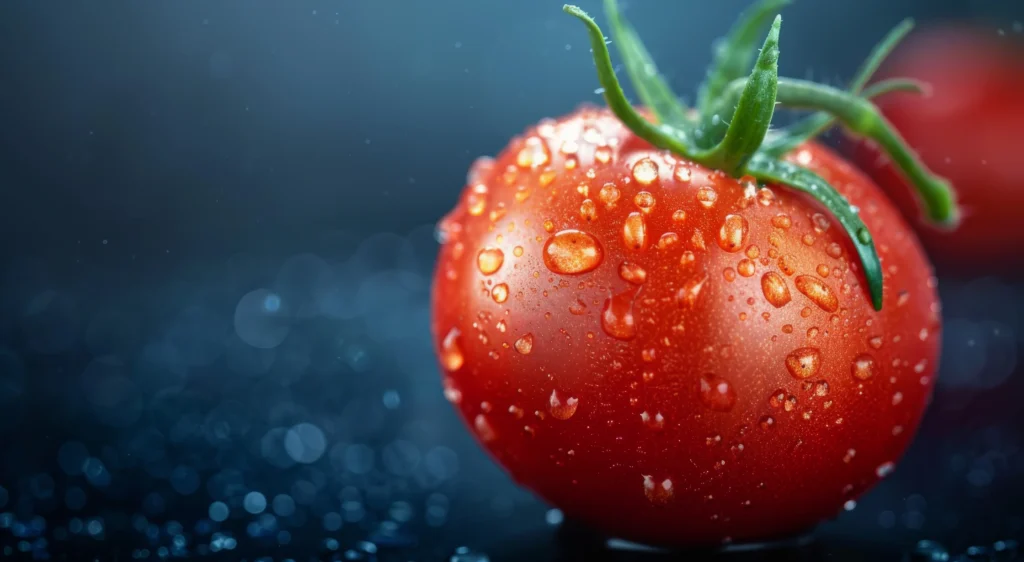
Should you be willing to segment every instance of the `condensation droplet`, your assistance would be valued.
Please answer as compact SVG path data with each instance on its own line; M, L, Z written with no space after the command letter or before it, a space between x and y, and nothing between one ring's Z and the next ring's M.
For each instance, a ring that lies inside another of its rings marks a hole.
M651 503L657 505L664 505L670 501L674 493L672 481L666 478L660 482L656 482L650 475L643 475L643 482L644 494Z
M884 478L891 474L895 468L895 464L892 462L885 462L877 467L875 472L878 478Z
M837 259L841 257L843 252L842 247L836 243L832 243L827 246L826 251L829 256Z
M623 225L623 239L626 247L635 250L641 250L646 248L648 244L645 219L640 212L632 212L626 218Z
M607 208L613 208L621 196L619 189L612 183L606 183L600 190L598 196L601 201L605 204Z
M501 249L494 247L486 247L478 252L477 261L479 271L485 275L490 275L498 271L502 266L504 259L504 254Z
M647 273L640 265L632 262L624 261L619 268L619 274L622 279L630 283L641 285L646 281Z
M702 404L709 409L716 411L725 412L732 409L736 401L736 394L730 383L724 379L712 374L705 374L700 378L699 385L699 393Z
M821 354L819 349L811 347L803 347L795 350L788 355L785 361L787 369L794 378L801 379L805 379L816 374L820 368L821 364Z
M527 355L532 352L534 340L532 333L528 333L517 339L513 346L519 354Z
M687 215L685 211L681 209L674 211L672 215L672 219L674 223L680 224L685 222Z
M602 327L606 334L614 338L627 341L636 337L637 327L633 312L635 293L630 290L608 298L605 302L602 314Z
M664 416L659 412L652 415L645 411L640 413L641 420L646 427L653 430L660 431L664 426Z
M798 290L806 296L821 309L827 312L834 312L838 310L838 298L829 286L818 278L808 275L803 275L796 277L795 282Z
M503 283L499 283L493 287L491 293L492 297L495 302L500 304L506 302L509 294L509 288L507 284Z
M679 305L689 308L694 308L705 284L708 278L706 271L703 275L691 279L682 287L677 291L676 300Z
M570 419L576 412L578 405L578 399L574 397L563 397L557 390L553 390L549 399L549 411L554 418L564 421Z
M460 346L461 332L456 328L452 328L445 337L442 342L441 351L441 357L444 368L449 371L457 371L464 365L464 356Z
M490 442L496 439L496 434L487 417L483 414L478 414L474 420L474 427L480 439L484 442Z
M742 249L747 237L749 230L748 220L739 215L731 214L726 216L722 225L719 230L718 241L719 246L724 250L728 252L736 252Z
M770 304L776 308L780 308L791 301L791 295L788 286L783 278L774 272L767 272L762 276L761 283L762 291L765 298Z
M789 229L792 225L792 221L789 215L781 213L772 218L772 225L777 228L784 229Z
M760 418L759 424L762 429L770 429L774 428L775 424L775 419L771 416L765 415Z
M711 186L706 186L698 189L696 193L696 197L699 203L705 208L710 208L714 206L718 197L717 193Z
M875 369L876 367L874 358L872 356L865 354L861 354L855 358L851 365L851 371L854 377L859 380L869 380L875 373Z
M545 165L549 162L551 157L550 150L546 143L539 137L531 137L526 140L524 145L517 154L516 163L520 168L537 168Z
M595 203L590 199L585 199L581 204L580 211L580 215L583 220L590 222L597 218L597 208Z
M868 343L873 349L877 350L881 348L883 344L884 340L881 336L875 336L868 339Z
M603 259L603 250L596 238L585 232L574 230L565 230L557 233L546 242L543 249L543 260L548 269L555 273L562 274L579 274L591 271L599 266Z
M659 167L652 159L644 157L637 161L632 168L632 175L635 180L642 185L650 185L658 179L659 175Z

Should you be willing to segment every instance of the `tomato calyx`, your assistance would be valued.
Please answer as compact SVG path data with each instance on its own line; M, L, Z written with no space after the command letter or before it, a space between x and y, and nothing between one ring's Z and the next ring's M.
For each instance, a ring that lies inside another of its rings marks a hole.
M608 107L632 132L654 146L736 178L750 176L763 183L783 185L810 195L830 211L848 234L859 256L874 309L881 310L883 299L882 268L872 237L855 208L819 174L782 159L788 152L839 122L852 133L872 139L884 150L915 189L929 218L939 226L953 227L960 221L955 195L948 182L932 173L923 165L870 99L893 90L926 93L927 87L908 79L890 79L865 90L865 85L897 43L911 30L913 23L906 19L879 43L858 72L847 91L811 82L778 76L780 16L773 14L790 0L761 0L742 16L724 41L717 46L707 80L700 87L696 111L684 107L661 76L635 30L618 10L617 0L604 0L612 37L624 61L624 66L642 104L650 110L657 122L648 121L627 99L617 78L603 31L589 15L577 6L565 5L563 11L581 20L587 27L597 73ZM817 112L783 130L769 131L776 103L793 108ZM772 25L759 53L755 50L759 30L770 21Z

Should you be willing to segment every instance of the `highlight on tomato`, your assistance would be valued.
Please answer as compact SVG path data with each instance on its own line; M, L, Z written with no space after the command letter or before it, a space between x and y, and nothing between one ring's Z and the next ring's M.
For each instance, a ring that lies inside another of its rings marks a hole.
M951 180L957 187L964 219L955 233L933 228L920 219L913 188L905 183L897 167L872 142L853 143L853 158L888 193L918 230L923 242L936 262L975 274L1024 270L1024 231L1014 227L1024 202L1024 167L1020 166L1024 112L1024 42L1017 37L963 24L936 25L911 35L884 64L880 76L908 76L929 85L930 92L925 96L896 92L878 98L881 111L929 167Z
M585 25L608 109L589 107L530 126L495 158L477 160L455 209L438 224L442 247L432 289L432 327L446 395L490 454L519 482L567 514L607 534L657 545L709 545L771 538L802 532L839 512L893 470L916 430L934 385L941 330L936 284L929 260L898 210L865 174L812 139L834 121L878 143L914 188L928 217L948 228L959 217L950 186L921 163L870 100L891 90L921 90L916 82L896 78L863 88L887 53L910 27L902 24L878 45L847 90L778 75L781 0L764 0L749 9L717 50L694 107L685 107L664 82L639 37L611 0L604 4L612 41L643 107L631 106L619 83L604 34L592 18L574 5L563 9ZM812 111L807 118L783 129L769 129L776 105Z

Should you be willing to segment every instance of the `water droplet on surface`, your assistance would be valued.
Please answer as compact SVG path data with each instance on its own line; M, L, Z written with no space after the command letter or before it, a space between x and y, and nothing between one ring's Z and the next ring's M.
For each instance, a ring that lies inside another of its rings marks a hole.
M674 491L672 481L666 478L660 482L656 482L650 475L643 475L643 486L645 495L652 504L659 505L663 505L667 503L671 500Z
M452 328L445 337L442 342L441 351L441 358L445 369L449 371L457 371L464 365L464 356L460 346L460 342L461 332L456 328Z
M520 168L537 168L545 165L550 161L551 155L550 150L546 143L539 137L531 137L526 140L524 145L517 154L516 163Z
M885 462L877 467L875 472L878 478L884 478L891 474L895 468L895 464L892 462Z
M595 220L597 217L597 208L595 203L590 199L585 199L581 204L580 211L580 215L582 219L589 222Z
M562 395L555 389L551 394L549 400L549 410L554 418L564 421L570 419L576 412L578 405L578 399L574 397L566 397Z
M479 271L485 275L490 275L498 271L502 266L504 259L504 254L501 249L494 247L486 247L478 253L477 262Z
M682 182L687 183L691 181L692 175L690 168L683 164L679 164L675 167L673 175L676 180Z
M579 274L591 271L599 266L603 259L603 249L593 236L585 232L574 230L565 230L557 233L546 242L543 249L543 260L548 269L555 273L562 274Z
M742 249L747 237L749 230L748 220L739 215L731 214L726 216L722 225L719 230L718 241L719 246L727 252L736 252Z
M660 250L665 250L673 246L678 242L679 238L678 234L674 232L665 232L659 239L656 247Z
M478 414L474 420L474 427L478 435L483 442L488 442L492 441L496 438L496 434L487 417L483 414Z
M595 160L601 163L605 164L609 162L611 158L612 154L611 149L606 146L600 146L595 149L594 156Z
M586 303L582 299L578 298L569 306L569 312L574 315L580 316L586 314L588 308Z
M721 412L726 412L732 409L736 401L736 395L735 391L729 383L724 379L712 374L705 374L700 378L699 385L699 393L702 404L709 409Z
M841 257L843 252L842 247L836 243L832 243L827 246L826 251L829 256L837 259Z
M827 382L828 381L820 380L815 383L814 390L815 396L822 397L827 396L829 392L829 386Z
M877 350L881 348L884 340L881 336L875 336L868 339L868 343L873 349Z
M895 406L901 403L903 399L903 394L900 392L895 392L892 397L892 405Z
M805 379L816 374L820 368L821 364L821 354L819 349L810 347L796 349L786 357L786 366L791 375L795 378L800 379Z
M672 215L672 219L674 223L680 224L686 222L687 213L683 210L679 209L674 211Z
M765 415L760 418L759 424L762 429L771 429L775 427L775 419L771 416Z
M708 278L706 271L703 275L691 279L681 288L676 292L676 300L679 305L689 308L694 308L697 302L703 288Z
M910 295L909 292L904 290L899 292L897 300L897 306L902 306L906 304L909 300Z
M717 200L718 196L717 192L710 186L706 186L698 189L696 193L696 197L699 203L705 208L710 208L714 206Z
M643 284L646 280L647 275L645 270L640 266L638 264L626 261L621 264L619 268L619 274L622 279L630 283L638 285Z
M520 257L524 254L524 250L522 246L515 246L513 250L513 255L516 257Z
M460 404L462 400L462 393L456 386L453 380L446 376L443 381L444 396L451 404Z
M619 189L612 183L606 183L600 190L598 196L601 201L609 208L614 207L617 201L620 199L621 195Z
M648 214L652 211L656 204L656 199L650 192L644 191L639 191L634 197L634 203L644 214Z
M761 281L762 291L766 300L776 308L780 308L791 301L791 295L785 280L775 272L767 272L762 277Z
M654 414L650 414L646 411L640 413L641 420L646 427L653 430L661 430L664 426L664 418L660 412Z
M652 159L644 157L637 161L632 168L632 175L635 180L642 185L649 185L657 180L659 176L659 167Z
M783 213L779 214L772 218L772 223L776 228L785 229L789 229L792 225L792 221L789 215Z
M626 341L633 339L636 335L637 327L633 312L635 293L630 290L608 298L605 302L602 314L602 327L606 334L614 338Z
M646 223L643 215L639 212L632 212L626 218L623 225L623 240L627 248L635 250L641 250L646 248L648 243L646 229Z
M778 261L778 269L787 275L791 275L797 272L797 268L796 264L797 258L787 254L783 256L779 256Z
M855 358L851 365L851 371L853 376L859 380L867 380L874 376L876 367L874 358L867 354L861 354Z
M744 258L737 265L736 271L743 277L749 277L753 276L756 272L756 264L751 260Z
M508 285L504 283L501 283L494 286L491 292L492 297L495 302L500 304L506 302L509 294L509 290Z
M527 355L532 352L534 340L532 333L527 333L521 337L514 343L514 347L519 354Z
M829 286L818 278L808 275L803 275L796 277L795 282L798 290L806 296L820 308L827 312L834 312L838 310L838 298Z

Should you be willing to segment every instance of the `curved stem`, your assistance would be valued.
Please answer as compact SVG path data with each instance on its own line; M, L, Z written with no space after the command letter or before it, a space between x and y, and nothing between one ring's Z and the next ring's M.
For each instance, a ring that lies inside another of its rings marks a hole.
M713 148L698 153L693 156L701 162L735 176L760 147L770 126L775 107L778 79L779 39L781 24L781 16L776 16L750 77L745 82L744 88L723 139Z
M872 304L876 310L881 310L883 301L883 278L880 260L868 229L846 199L821 177L808 170L787 162L774 160L759 154L750 160L745 171L761 181L784 185L808 194L826 207L848 233L862 263Z
M700 88L697 105L701 114L707 114L720 94L732 80L746 76L754 61L756 46L762 29L771 22L780 9L789 4L792 0L761 0L743 13L728 34L715 46L713 61L707 72L707 78Z
M848 88L853 93L859 93L871 79L883 62L914 27L914 22L911 18L907 18L891 30L872 50L868 57L861 66Z
M795 123L779 131L770 138L766 139L761 148L764 153L776 157L780 157L802 144L823 133L834 125L836 118L825 112L818 112ZM881 81L865 89L861 97L871 99L892 92L906 92L925 95L929 92L926 84L912 79L896 78Z
M686 132L668 125L656 126L648 121L629 103L615 74L603 33L594 20L579 7L567 4L563 6L563 11L581 20L587 27L599 81L604 90L604 97L610 109L634 134L659 148L670 150L685 158L689 158L692 152L687 143Z
M688 126L690 122L686 113L686 109L660 75L654 61L633 27L620 13L617 0L605 0L604 4L612 39L616 45L624 62L627 73L642 104L648 107L661 123L679 127Z

